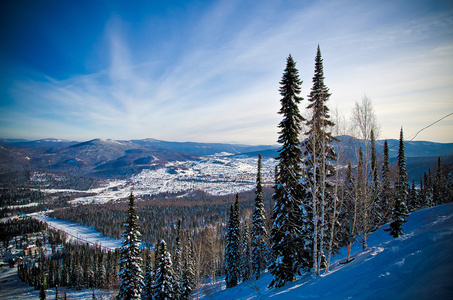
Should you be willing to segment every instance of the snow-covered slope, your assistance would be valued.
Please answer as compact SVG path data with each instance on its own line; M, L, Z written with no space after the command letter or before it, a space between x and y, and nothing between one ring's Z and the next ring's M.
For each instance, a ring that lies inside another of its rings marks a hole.
M215 293L211 299L262 299L266 298L277 299L447 299L453 299L453 203L419 211L412 214L404 225L405 235L396 239L391 238L388 233L380 229L370 236L368 242L368 247L365 251L361 251L361 246L357 245L353 249L355 260L347 264L337 264L346 257L344 250L337 256L329 274L324 274L318 277L311 277L300 278L296 281L281 288L268 290L267 286L272 279L268 272L258 282L245 282L234 288Z
M113 250L120 247L122 243L122 240L115 239L106 237L102 235L93 228L53 218L48 217L46 214L41 212L42 213L36 213L29 215L41 221L47 223L51 227L55 229L65 231L69 239L76 240L93 245L98 245L104 249Z

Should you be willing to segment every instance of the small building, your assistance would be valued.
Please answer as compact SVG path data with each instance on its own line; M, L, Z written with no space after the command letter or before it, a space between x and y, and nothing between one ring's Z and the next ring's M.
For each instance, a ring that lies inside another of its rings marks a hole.
M38 252L38 247L36 245L32 244L30 245L28 245L23 248L24 252L24 256L33 256L37 254Z

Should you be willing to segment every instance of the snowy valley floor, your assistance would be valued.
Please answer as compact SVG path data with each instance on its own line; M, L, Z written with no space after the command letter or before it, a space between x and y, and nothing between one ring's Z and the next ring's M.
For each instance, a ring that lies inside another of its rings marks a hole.
M347 264L341 265L337 262L343 261L346 255L346 248L335 257L329 274L324 274L318 277L301 277L296 281L279 289L267 289L267 285L271 282L271 274L265 273L260 280L245 282L234 288L214 293L208 299L327 299L453 299L453 203L414 212L404 225L405 235L397 239L393 239L381 228L371 235L368 240L368 247L364 252L358 243L354 244L352 254L355 260ZM0 299L38 299L40 293L18 279L16 268L0 268ZM119 246L119 241L103 237L89 228L45 217L41 215L40 219L79 238L113 248ZM78 291L68 290L68 299L91 299L93 291L89 290ZM110 299L114 296L107 291L95 291L97 299ZM47 290L47 299L55 299L55 289Z
M259 281L243 283L234 288L215 293L211 299L343 299L453 299L453 203L443 205L415 212L408 218L408 222L403 225L405 235L396 239L392 238L381 228L368 238L368 247L365 251L361 251L361 246L356 244L352 251L355 260L347 264L339 265L338 261L343 261L346 255L345 249L333 259L337 261L331 266L331 272L317 277L300 278L296 281L281 288L268 290L267 286L271 280L270 274L266 273Z

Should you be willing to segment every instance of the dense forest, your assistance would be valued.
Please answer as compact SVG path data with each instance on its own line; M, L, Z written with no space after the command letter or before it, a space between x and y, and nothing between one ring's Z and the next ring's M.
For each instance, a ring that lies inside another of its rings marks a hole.
M137 200L136 205L139 218L138 222L142 236L142 243L153 250L162 238L166 241L168 249L173 252L175 248L178 220L181 220L181 227L190 238L193 244L201 250L200 258L203 263L200 272L203 277L220 276L223 272L224 236L226 232L226 225L228 221L228 210L230 205L234 200L234 196L212 196L201 191L197 191L185 196L176 196L141 198ZM90 204L55 210L49 216L93 227L107 237L120 238L124 228L124 222L126 218L128 205L123 201L104 204ZM238 194L241 205L242 220L250 219L254 203L254 191ZM272 189L268 187L264 189L264 200L267 212L271 211L271 199ZM266 225L268 229L271 225L269 214Z
M67 174L36 171L17 171L13 172L7 172L0 174L0 197L1 203L0 218L20 214L24 214L62 207L66 207L68 202L79 197L88 196L93 194L85 191L99 185L101 181L93 178L73 176ZM52 192L46 191L46 189L56 189ZM67 189L59 192L58 189Z

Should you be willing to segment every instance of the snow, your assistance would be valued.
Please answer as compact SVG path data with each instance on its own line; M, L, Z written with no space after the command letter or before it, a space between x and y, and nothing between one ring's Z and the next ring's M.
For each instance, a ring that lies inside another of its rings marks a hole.
M211 195L221 195L234 194L238 192L253 190L256 185L256 180L257 158L238 158L228 157L208 156L201 160L196 161L173 162L166 165L166 167L154 170L147 169L136 175L131 178L134 194L138 196L142 194L174 193L187 192L198 190L202 190ZM262 160L262 179L264 183L273 182L274 176L273 174L276 162L275 159Z
M175 172L168 172L168 168L157 170L146 170L134 177L135 181L135 188L150 191L160 188L159 192L175 192L196 190L201 189L212 195L233 194L239 191L254 189L256 178L257 158L238 159L227 157L222 157L210 156L205 159L194 162L183 162L173 166ZM268 171L265 178L269 180L273 178L268 174L274 170L274 160L269 160L264 164Z
M7 208L12 209L22 208L31 207L38 206L38 203L34 202L32 203L31 203L20 205L14 205L6 206Z
M56 229L66 232L69 238L78 240L93 245L99 244L103 248L113 250L117 248L121 247L122 240L118 239L109 238L102 235L94 229L90 227L83 226L78 224L65 221L53 218L48 217L45 213L41 212L39 213L35 213L28 215L30 216L47 223L50 226Z
M224 195L235 194L239 192L253 190L256 186L257 158L237 158L229 156L216 156L212 155L198 161L168 162L165 167L154 169L146 169L127 180L110 180L100 187L87 190L40 188L39 191L47 193L69 192L90 193L95 195L79 197L69 202L75 205L94 203L102 204L111 201L126 200L132 190L136 198L145 195L155 195L161 193L189 193L198 190L202 190L211 195ZM273 184L276 159L262 159L262 185ZM31 180L44 183L47 179L44 173L34 172ZM53 180L59 180L58 175L53 175Z
M413 213L403 227L406 234L396 239L389 236L387 232L382 231L388 224L368 237L368 248L363 252L359 243L353 244L352 253L353 261L347 264L338 264L346 258L346 248L342 250L334 259L330 272L317 277L311 276L299 277L298 280L279 289L266 289L272 279L270 274L266 273L257 281L248 281L233 288L215 293L209 298L216 299L260 299L264 298L279 299L429 299L453 299L453 255L453 203L442 205Z

